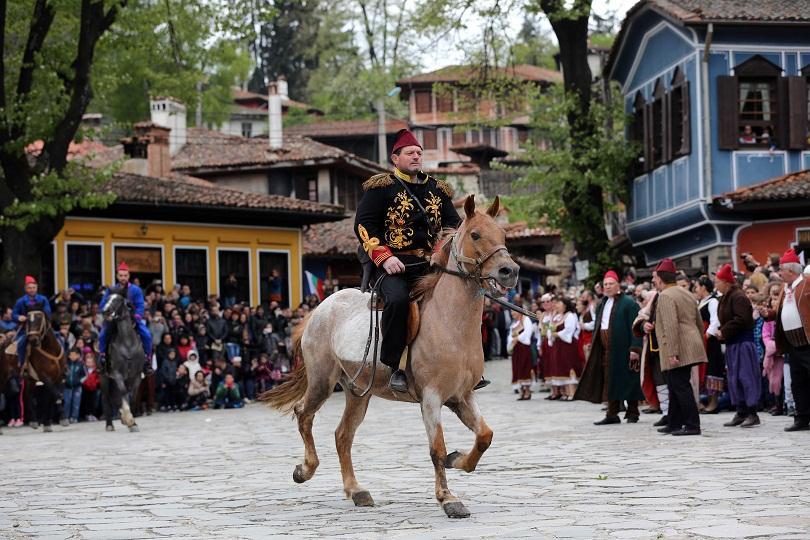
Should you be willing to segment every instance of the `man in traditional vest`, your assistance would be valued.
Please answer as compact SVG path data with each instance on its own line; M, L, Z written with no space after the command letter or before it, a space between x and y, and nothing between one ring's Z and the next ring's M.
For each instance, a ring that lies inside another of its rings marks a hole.
M381 362L391 368L390 389L405 393L408 388L406 374L398 368L406 345L409 308L409 293L415 281L429 271L429 260L443 227L458 227L461 220L452 203L453 190L449 185L422 172L422 146L410 131L403 129L398 132L391 153L393 172L374 175L363 184L364 194L357 208L355 223L355 233L378 270L386 275L380 286L380 293L385 302L381 323L382 329ZM475 388L479 388L488 383L482 380Z
M137 285L129 282L130 274L128 265L121 261L116 270L116 284L106 292L101 302L102 309L106 304L111 294L118 294L127 299L127 303L134 315L135 328L141 340L145 354L144 372L148 374L151 372L151 365L152 343L151 335L144 320L145 308L143 290ZM99 335L99 368L103 365L106 359L109 331L109 324L105 322Z
M26 337L25 324L28 314L33 311L41 311L46 315L46 319L50 324L51 314L51 310L49 302L43 295L38 294L38 285L36 280L33 276L27 275L24 281L25 294L17 300L12 312L12 319L18 323L18 332L16 337L17 347L17 354L20 366L24 364L26 349Z
M769 317L776 320L775 342L778 351L788 354L791 378L791 387L796 406L796 412L793 424L785 428L785 432L810 430L810 285L802 274L802 268L799 258L793 249L789 249L780 259L779 273L785 283L776 308L769 313Z

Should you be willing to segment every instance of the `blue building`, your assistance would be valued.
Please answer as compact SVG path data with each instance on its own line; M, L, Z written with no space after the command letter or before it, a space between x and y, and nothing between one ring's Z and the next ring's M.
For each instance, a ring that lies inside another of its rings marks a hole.
M642 0L629 11L609 57L606 69L608 76L619 83L631 121L627 136L643 148L633 168L627 217L627 234L634 246L642 251L649 265L670 256L682 267L701 268L704 272L732 259L735 231L757 217L717 211L711 202L725 194L810 167L808 112L810 68L810 0L739 1L717 0Z

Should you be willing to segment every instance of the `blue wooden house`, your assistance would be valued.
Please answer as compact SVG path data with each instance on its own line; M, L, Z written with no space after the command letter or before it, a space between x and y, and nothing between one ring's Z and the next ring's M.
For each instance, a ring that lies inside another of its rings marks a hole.
M627 136L641 147L631 174L630 203L627 209L627 234L633 245L642 251L649 265L670 256L683 267L700 268L705 272L731 259L736 231L752 218L718 211L711 201L727 193L810 167L810 143L808 121L808 81L810 77L810 0L737 1L729 0L643 0L628 11L606 67L608 76L619 83L631 121Z

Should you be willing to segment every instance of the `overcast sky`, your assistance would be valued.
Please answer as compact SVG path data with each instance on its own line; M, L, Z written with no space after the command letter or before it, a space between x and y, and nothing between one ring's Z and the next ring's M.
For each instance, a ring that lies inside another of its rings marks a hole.
M468 21L468 28L460 35L450 35L436 46L432 52L427 52L422 59L425 65L426 71L431 71L449 65L458 64L464 62L464 51L461 42L465 39L473 38L481 34L481 21ZM619 20L623 20L625 13L639 0L593 0L592 7L593 12L601 15L605 15L610 12L615 12ZM523 14L518 12L509 17L508 24L511 35L515 35L520 29L523 22ZM555 42L553 32L547 20L542 18L542 27Z

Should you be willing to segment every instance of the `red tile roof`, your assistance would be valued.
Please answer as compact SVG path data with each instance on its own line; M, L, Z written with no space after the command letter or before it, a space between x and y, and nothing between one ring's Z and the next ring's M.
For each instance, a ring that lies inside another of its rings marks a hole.
M170 206L186 206L198 208L202 211L206 208L263 210L309 214L330 215L336 217L344 215L342 207L275 195L258 194L220 186L202 179L175 174L168 178L158 178L120 172L113 175L105 186L116 195L116 202L147 203Z
M348 120L346 121L320 121L304 124L295 125L283 128L287 134L310 137L341 137L363 135L377 135L378 131L378 124L376 120ZM405 129L409 127L407 121L398 119L386 119L386 133L391 134L395 133L401 129Z
M233 90L233 98L235 102L244 101L259 101L263 104L262 108L266 110L267 106L267 95L243 90L241 88L235 87ZM321 112L320 110L308 104L287 98L286 99L282 97L282 107L291 107L314 112Z
M761 183L736 190L714 198L715 204L721 204L725 200L735 203L749 203L767 201L783 201L810 198L810 168L802 171L792 173L765 181Z
M222 133L201 128L188 128L187 143L172 159L172 170L191 173L204 169L232 169L236 167L251 167L276 165L284 163L294 165L302 162L329 159L337 159L350 160L373 173L385 171L379 165L338 148L320 143L304 137L285 134L282 147L278 149L271 149L266 138L246 138Z
M469 66L462 66L456 65L446 67L430 72L416 75L398 80L397 84L431 83L438 82L458 82L470 78L476 78L476 68ZM536 81L554 83L562 82L562 76L560 72L526 64L521 64L510 67L496 69L499 73L529 81Z
M356 256L359 243L353 228L355 215L351 214L348 218L338 221L311 225L304 233L303 244L303 250L304 256L328 257L340 256L345 257Z

